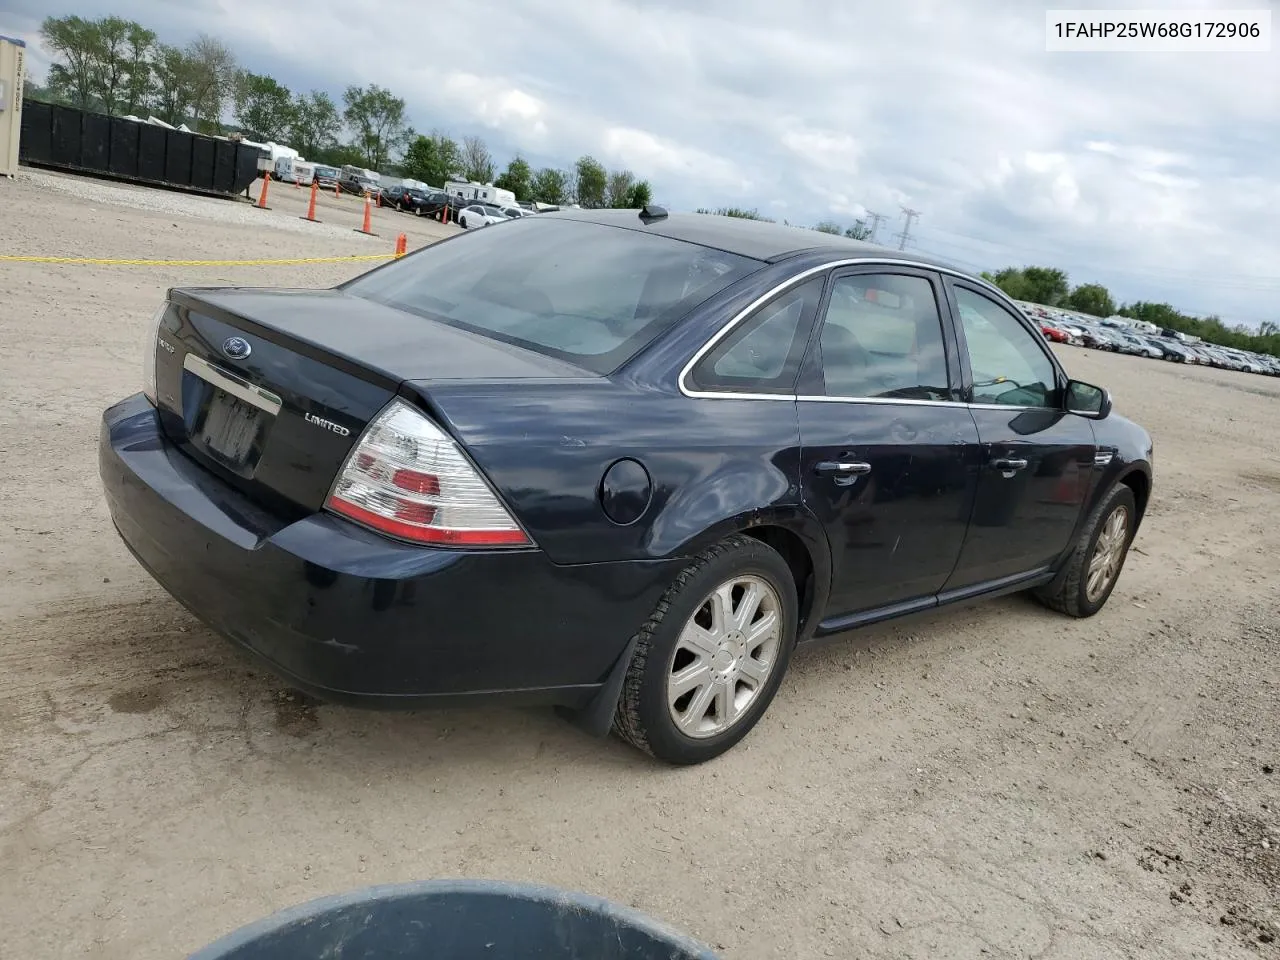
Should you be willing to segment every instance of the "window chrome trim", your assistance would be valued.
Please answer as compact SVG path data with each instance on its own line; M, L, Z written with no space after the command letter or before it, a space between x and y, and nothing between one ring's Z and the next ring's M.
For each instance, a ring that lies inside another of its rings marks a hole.
M862 397L828 396L823 395L798 395L793 398L797 401L824 402L837 402L882 405L898 405L944 407L956 407L961 408L971 406L963 401L941 401L904 398Z
M905 259L873 257L836 260L812 267L777 284L755 299L726 322L693 356L680 371L677 382L680 391L685 397L701 399L774 400L811 400L857 402L886 402L956 406L977 406L959 401L906 401L894 399L818 397L792 395L736 393L720 390L699 390L691 388L687 382L692 370L716 345L733 331L737 326L768 301L791 287L819 273L852 266L897 266L949 275L1000 293L994 285L956 269ZM1018 408L1010 406L1000 408L1013 410ZM1050 358L1056 367L1056 358Z
M193 354L187 353L184 358L183 365L184 369L233 396L274 416L278 414L282 406L281 398L273 393L260 387Z

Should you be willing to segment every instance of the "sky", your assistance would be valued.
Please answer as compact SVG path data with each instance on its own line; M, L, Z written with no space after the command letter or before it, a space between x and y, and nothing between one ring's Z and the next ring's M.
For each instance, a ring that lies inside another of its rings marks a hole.
M676 210L737 205L806 226L827 218L846 225L872 211L884 215L876 240L897 247L905 208L919 211L907 247L975 271L1031 264L1065 269L1072 283L1102 282L1119 301L1150 300L1252 326L1280 316L1280 39L1269 53L1050 53L1045 50L1045 5L1031 0L901 0L889 3L846 0L495 0L380 0L375 5L323 0L0 0L0 33L27 38L33 75L41 80L49 58L38 45L38 24L45 15L124 16L151 26L165 42L183 44L201 30L227 41L245 68L272 75L295 90L324 89L339 99L347 85L376 83L403 97L414 129L484 137L501 168L517 151L533 164L567 167L582 153L650 180L656 200ZM1234 9L1269 6L1264 0L1143 0L1145 8ZM1108 4L1075 0L1074 8L1106 8Z

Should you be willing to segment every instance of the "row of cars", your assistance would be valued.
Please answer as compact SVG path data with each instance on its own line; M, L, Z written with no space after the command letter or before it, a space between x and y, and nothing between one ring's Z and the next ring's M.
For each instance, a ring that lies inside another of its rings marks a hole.
M381 188L379 195L381 205L400 211L440 219L442 212L447 209L449 220L467 229L532 215L544 210L559 209L545 205L540 208L529 202L502 204L473 199L469 200L459 195L453 195L443 190L433 190L404 185Z
M1037 310L1033 317L1047 340L1174 362L1203 365L1244 372L1280 376L1280 358L1273 357L1200 342L1189 342L1178 338L1173 331L1162 331L1158 334L1147 333L1112 320L1086 321L1060 314L1053 315Z

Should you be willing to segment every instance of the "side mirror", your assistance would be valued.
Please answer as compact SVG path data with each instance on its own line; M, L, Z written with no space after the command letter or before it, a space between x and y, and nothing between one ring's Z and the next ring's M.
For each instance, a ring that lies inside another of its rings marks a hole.
M1065 405L1068 412L1089 418L1101 420L1107 417L1112 409L1112 399L1108 391L1104 388L1079 381L1071 380L1067 384Z

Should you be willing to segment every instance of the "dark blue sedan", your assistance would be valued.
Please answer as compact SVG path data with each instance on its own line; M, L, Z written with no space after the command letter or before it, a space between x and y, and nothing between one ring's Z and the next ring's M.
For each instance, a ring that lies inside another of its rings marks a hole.
M295 686L326 699L401 708L499 698L557 705L597 734L609 731L671 763L701 763L734 746L764 715L797 645L873 622L966 600L1026 590L1071 617L1097 614L1112 592L1151 495L1152 438L1113 411L1107 390L1069 379L1030 320L995 287L944 265L815 231L646 207L645 211L560 211L456 236L329 289L174 288L158 313L144 391L105 411L100 442L100 472L116 529L142 565L191 611Z

